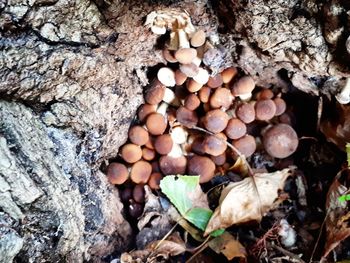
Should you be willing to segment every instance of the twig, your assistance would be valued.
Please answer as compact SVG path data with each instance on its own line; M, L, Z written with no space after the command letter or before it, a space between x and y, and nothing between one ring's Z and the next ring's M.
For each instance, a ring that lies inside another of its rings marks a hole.
M268 244L270 247L275 249L279 251L285 255L296 260L301 263L305 263L305 261L304 261L297 255L281 247L274 244L270 244L272 243Z
M210 236L208 236L204 242L199 246L195 249L199 249L185 262L187 263L191 262L195 257L208 247L208 242L210 238Z

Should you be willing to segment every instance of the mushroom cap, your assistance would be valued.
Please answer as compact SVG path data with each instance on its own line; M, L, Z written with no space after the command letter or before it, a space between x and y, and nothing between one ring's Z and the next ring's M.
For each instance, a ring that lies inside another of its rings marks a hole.
M208 86L204 86L199 90L198 94L199 98L202 103L207 103L209 101L211 92L211 88L207 87Z
M155 190L160 189L160 181L161 181L163 177L161 173L152 173L149 179L148 184L151 189Z
M238 73L237 68L233 67L228 67L230 68L227 68L221 72L221 76L222 76L223 83L227 84L227 83L231 82L231 81L237 74Z
M121 150L121 155L124 160L125 161L129 163L134 163L141 159L142 155L142 151L140 147L137 145L130 143L124 145Z
M155 151L152 149L150 149L146 147L145 146L142 150L142 158L145 160L150 161L154 159L156 155Z
M152 167L150 163L149 163L145 161L142 160L138 161L132 165L130 173L130 177L133 182L137 184L146 184L150 176L152 171Z
M128 134L130 141L135 144L141 146L141 145L145 145L149 139L149 135L148 131L141 126L137 125L130 128Z
M234 98L232 95L230 90L226 88L217 88L211 96L210 99L210 106L215 109L216 108L221 108L228 109L231 105Z
M143 203L145 200L145 194L144 185L140 184L139 184L135 186L132 192L133 199L138 203Z
M196 82L203 85L207 83L209 79L209 75L208 71L202 68L199 68L198 70L198 74L196 74L193 78Z
M170 175L185 174L186 170L187 160L185 156L177 157L169 157L171 156L163 155L165 156L161 156L159 160L159 165L161 172L165 175Z
M148 104L152 104L152 105L160 103L163 99L165 92L165 87L159 80L155 79L156 80L153 80L148 90L146 91L145 96L145 100Z
M278 97L273 100L276 106L276 111L275 116L279 116L283 114L286 110L287 106L285 101L281 98Z
M263 144L265 149L267 153L273 157L280 158L285 158L289 156L295 152L298 146L299 141L296 133L294 129L290 126L286 124L278 124L273 126L266 130L263 136Z
M184 106L180 106L182 107L179 107L176 113L176 117L178 121L179 122L186 127L191 128L197 125L198 121L198 119L197 115L195 111L191 111L184 107Z
M246 157L248 157L252 155L255 152L256 148L256 142L254 137L250 135L245 135L245 136L237 140L234 140L232 143L239 151L242 154Z
M188 109L192 111L193 111L199 107L201 102L200 101L197 95L193 94L189 94L186 98L184 102L184 106Z
M217 156L210 156L211 159L216 165L221 166L226 162L226 152L223 153Z
M226 136L222 133L220 133L218 134L206 136L203 142L205 152L213 156L218 156L222 154L226 151L227 147L226 140L227 140Z
M173 142L171 136L168 134L164 134L159 136L155 139L154 147L155 145L155 150L160 154L164 155L168 154L171 150L173 145Z
M215 163L209 158L208 157L195 155L188 161L188 174L191 175L197 175L201 176L200 177L199 183L204 183L208 182L214 177L215 169Z
M175 79L176 85L183 85L183 82L184 84L187 78L187 75L183 73L180 69L177 69L175 72Z
M172 53L169 49L165 48L162 53L165 60L170 63L174 63L178 62L174 55Z
M179 63L183 64L187 64L191 63L196 56L197 56L197 52L196 49L192 48L181 48L175 52L175 57Z
M218 133L223 131L226 127L228 123L229 117L226 112L223 111L219 109L215 109L207 112L204 118L204 125L207 130L212 132L214 133Z
M252 77L248 76L245 76L241 78L236 82L234 84L231 91L234 96L238 96L242 95L249 94L252 92L255 87L255 82Z
M265 99L263 100L259 100L255 103L255 107L256 119L266 121L271 119L275 116L276 110L276 106L272 99Z
M163 67L161 68L160 68L157 74L157 77L158 79L164 86L171 87L175 86L176 82L175 81L175 74L173 70L167 67Z
M148 116L150 114L156 112L156 105L147 104L143 104L139 107L138 112L138 119L142 122L144 122Z
M187 76L187 77L191 77L192 78L198 74L199 72L199 67L193 63L189 64L181 64L179 68L181 69L179 70Z
M120 163L110 163L107 169L107 177L110 183L113 184L121 185L122 184L128 179L129 175L128 169L127 168L124 164Z
M158 135L163 134L166 129L167 125L167 120L162 114L158 113L151 113L147 118L146 122L146 126L150 134L154 135Z
M253 122L255 119L255 112L254 105L249 103L244 103L240 105L239 105L236 110L236 116L243 122L247 124Z
M217 74L217 75L210 77L209 78L207 85L211 88L215 88L219 87L223 84L223 80L221 74Z
M191 79L187 81L187 85L186 86L188 90L188 91L193 93L199 91L202 87L203 85L199 83L192 79Z
M143 212L143 205L136 202L133 202L128 205L128 211L130 216L134 218L137 218L141 216Z
M270 89L265 88L258 92L256 96L257 100L259 100L272 99L274 96L274 94L272 90Z
M197 136L191 135L189 141L191 142L190 145L190 149L187 151L191 151L197 154L203 155L205 154L204 143L204 139L206 139L202 136Z
M226 134L228 138L233 139L238 139L243 136L247 133L247 127L240 119L236 118L231 118L229 121L225 130L225 134Z
M122 202L127 203L125 202L129 202L129 201L132 197L132 189L130 188L126 188L120 191L120 197L122 201Z
M199 30L193 34L191 38L190 42L193 47L199 47L203 45L205 43L206 39L206 35L204 31L203 30Z

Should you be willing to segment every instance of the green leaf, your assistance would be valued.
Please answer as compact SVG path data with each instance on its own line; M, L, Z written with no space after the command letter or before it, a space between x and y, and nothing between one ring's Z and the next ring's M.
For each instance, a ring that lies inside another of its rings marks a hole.
M192 223L197 227L203 231L204 231L213 213L211 210L202 208L194 207L183 217L187 218L185 219Z
M221 235L225 232L225 229L220 229L213 231L210 235L210 236L215 237L217 237Z
M350 167L350 143L347 143L346 145L346 149L347 157L348 167Z
M350 194L346 194L348 195L343 195L338 198L338 200L342 203L346 201L350 201Z

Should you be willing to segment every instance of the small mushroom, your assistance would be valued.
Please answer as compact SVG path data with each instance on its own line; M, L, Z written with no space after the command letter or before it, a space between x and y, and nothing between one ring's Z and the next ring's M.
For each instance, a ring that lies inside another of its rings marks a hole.
M241 154L242 154L246 157L249 157L255 152L256 148L256 142L254 137L250 135L245 135L245 136L237 140L235 140L232 142L233 146L237 148Z
M128 188L126 188L121 191L120 192L120 197L122 201L122 202L127 203L125 202L129 202L129 201L132 197L132 189Z
M202 103L206 103L210 101L209 100L211 92L211 88L210 88L206 86L205 86L201 88L198 93L199 98Z
M137 145L141 146L146 144L149 139L149 132L142 127L137 125L135 126L134 126L129 129L128 136L131 142Z
M188 174L191 175L197 175L201 176L200 177L199 183L204 183L209 182L214 176L215 168L215 163L209 158L208 157L195 155L188 161Z
M149 179L148 184L151 189L156 190L160 189L160 182L163 178L162 174L160 173L152 173Z
M196 82L203 85L207 83L209 79L209 75L208 71L202 68L199 68L198 70L198 74L196 74L193 78Z
M230 90L225 88L217 88L214 92L212 96L210 98L210 106L215 109L218 108L228 109L231 105L234 98L232 95Z
M247 124L253 122L255 119L255 112L254 105L249 103L244 103L240 105L239 105L236 110L236 116L242 121Z
M273 100L276 106L276 111L275 116L279 116L283 114L286 110L287 106L285 101L281 98L278 97Z
M151 83L151 84L145 95L145 101L149 104L156 104L160 103L163 99L165 91L165 87L161 82L156 79Z
M203 85L199 83L192 79L191 78L188 82L187 80L187 84L186 86L189 92L193 93L199 91L202 87Z
M228 123L229 117L226 112L223 111L219 109L215 109L207 112L204 118L203 123L206 129L214 133L218 133L223 131L226 127Z
M198 74L199 72L199 67L196 65L192 63L190 64L181 64L179 68L181 69L179 70L187 76L187 77L191 77L192 78Z
M170 175L185 174L186 170L187 160L185 156L175 157L173 157L166 155L162 156L161 156L159 160L159 164L161 172L165 175Z
M256 98L258 100L263 100L272 99L274 96L273 90L269 89L266 88L262 90L257 93Z
M175 72L175 79L176 85L183 85L185 82L187 78L187 75L183 73L180 69L177 69Z
M263 100L259 100L255 103L255 107L256 119L259 120L266 121L271 119L275 116L276 110L276 106L272 99L264 99Z
M124 160L125 161L129 163L134 163L141 159L142 155L142 151L140 147L137 145L130 143L124 145L121 150L121 155Z
M157 74L157 77L158 79L164 86L171 87L175 86L176 82L175 81L175 74L173 70L167 67L163 67L161 68L160 68Z
M197 125L198 121L198 118L196 112L189 110L183 106L179 107L176 113L176 117L178 121L179 122L186 127L191 128Z
M127 168L124 164L120 163L110 163L107 169L107 177L110 183L113 184L120 185L124 183L128 178L129 177L129 173Z
M236 68L234 67L230 67L228 68L227 68L221 72L222 79L224 84L230 83L232 79L236 76L238 72Z
M211 160L218 166L221 166L225 164L226 160L226 152L223 153L217 156L210 156Z
M239 96L241 100L248 100L251 98L252 92L255 87L255 83L252 77L249 76L245 76L241 78L235 83L234 84L231 91L234 96Z
M219 74L218 74L214 76L209 78L207 85L211 88L215 88L219 87L223 84L223 80L221 75Z
M196 110L199 107L201 102L200 101L197 95L193 94L189 94L186 98L184 102L184 106L188 109L192 111Z
M144 104L143 104L139 107L138 112L138 119L142 122L144 122L148 116L150 114L156 112L156 105Z
M198 47L202 46L205 42L206 38L205 32L203 30L199 30L193 34L191 38L190 42L193 47Z
M147 118L146 122L146 126L150 134L154 135L158 135L163 134L166 129L167 125L167 121L165 117L162 114L158 113L151 113Z
M190 151L195 153L198 154L203 155L207 152L205 152L204 143L204 139L206 139L202 136L191 135L189 138L188 143L190 145L190 149L188 149L188 153Z
M166 61L170 63L176 63L178 62L174 55L173 55L169 49L163 49L163 56Z
M234 140L234 139L238 139L245 135L247 132L247 128L244 122L243 122L239 119L235 118L231 118L229 121L227 126L225 130L225 135L226 133L227 137Z
M150 149L146 147L145 146L142 150L142 158L145 160L150 161L154 159L156 155L155 151L152 149Z
M174 143L177 144L182 144L186 143L188 137L188 133L187 130L183 129L185 128L181 126L177 126L173 128L172 128L170 132L171 137Z
M196 49L192 48L181 48L175 52L175 57L179 63L184 64L190 64L197 55L197 53Z
M263 136L263 144L265 149L267 153L273 157L280 158L285 158L289 156L295 152L298 146L298 141L299 143L298 137L296 133L292 127L286 124L278 124L271 127L266 130Z
M171 150L173 146L173 142L171 136L168 134L164 134L159 136L155 139L155 141L154 145L155 149L159 154L164 155L168 154Z
M205 152L213 156L218 156L222 154L226 151L227 147L226 140L227 140L226 136L222 133L218 133L218 134L206 136L203 142Z
M144 203L145 199L145 194L144 185L140 184L139 184L135 186L132 193L133 199L138 203Z
M131 202L128 207L128 211L130 216L134 218L137 218L141 216L143 212L143 205L136 202Z
M133 182L137 184L146 184L150 176L152 171L152 167L150 163L149 163L145 161L142 160L138 161L132 165L130 173L130 177Z

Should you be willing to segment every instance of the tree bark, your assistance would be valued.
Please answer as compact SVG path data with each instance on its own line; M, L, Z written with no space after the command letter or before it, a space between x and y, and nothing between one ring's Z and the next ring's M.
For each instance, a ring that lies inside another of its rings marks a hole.
M0 262L100 262L108 256L126 250L131 241L131 228L123 217L123 208L116 189L109 184L100 169L107 160L116 156L120 145L125 142L128 128L138 107L143 101L142 90L153 73L152 68L165 62L161 55L159 38L143 26L146 15L154 10L170 8L187 11L192 18L194 25L204 29L211 40L221 44L226 50L226 65L236 65L256 79L259 85L267 86L274 85L285 87L293 86L314 94L321 92L333 94L342 87L344 78L349 76L349 52L346 48L349 24L349 4L345 1L333 0L326 4L315 0L223 1L124 1L82 0L76 1L60 0L0 1L0 217Z

